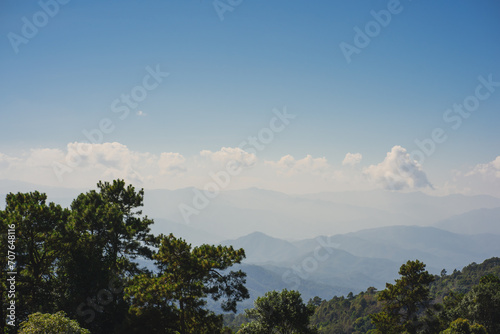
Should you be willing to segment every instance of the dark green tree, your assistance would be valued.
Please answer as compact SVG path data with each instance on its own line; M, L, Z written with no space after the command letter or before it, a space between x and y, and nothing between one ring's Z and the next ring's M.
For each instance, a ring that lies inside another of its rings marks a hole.
M47 196L36 191L29 193L11 193L6 196L6 207L0 214L2 233L1 243L0 247L3 253L7 252L8 238L7 227L13 227L14 233L10 236L16 236L11 245L14 249L17 275L16 280L16 303L17 309L16 314L18 322L25 320L29 314L37 311L48 312L54 311L57 296L58 280L56 276L56 268L62 251L60 247L61 231L69 215L68 211L53 203L46 203ZM8 257L6 253L2 258L2 285L5 281L6 265L3 261ZM3 294L2 301L6 300ZM2 294L6 291L2 288Z
M320 297L316 296L315 297L309 300L308 304L311 304L316 307L320 306L323 301Z
M313 304L305 305L298 291L289 291L285 289L280 292L274 291L268 292L262 297L257 298L254 303L254 308L249 310L245 310L245 314L252 322L243 325L241 330L237 333L244 334L265 334L269 333L284 334L304 334L317 333L316 329L310 326L310 317L313 315L315 308Z
M235 312L237 302L249 297L248 290L244 287L246 274L240 271L226 271L232 266L241 262L245 256L243 249L235 250L231 247L204 245L193 248L182 239L175 238L171 233L169 236L161 236L161 244L157 253L153 257L158 268L158 274L141 274L133 278L125 290L128 299L132 305L131 312L135 317L136 321L144 317L149 318L154 314L163 334L177 331L181 334L194 333L214 333L222 331L222 317L215 314L205 308L207 296L216 301L222 299L222 310Z
M492 273L481 278L480 283L472 288L463 298L457 308L456 311L460 317L482 325L486 328L489 333L500 333L500 279Z
M395 284L386 283L386 289L381 291L378 298L384 303L382 311L371 316L373 322L380 333L398 333L407 332L412 334L416 332L422 325L419 317L428 306L430 301L429 292L429 285L435 278L425 270L425 264L417 260L414 261L409 261L401 266L399 272L401 278L395 280Z
M111 333L116 326L124 321L128 311L128 307L123 298L123 291L119 287L121 282L137 274L144 272L134 260L139 257L150 259L153 253L151 247L156 246L156 239L150 233L150 226L154 221L142 216L140 208L143 204L144 190L136 191L134 187L126 184L123 180L116 180L111 183L98 182L98 191L93 190L78 196L71 204L71 214L64 230L62 247L66 249L66 254L61 260L58 272L65 297L61 299L60 309L65 310L71 317L76 318L94 333Z

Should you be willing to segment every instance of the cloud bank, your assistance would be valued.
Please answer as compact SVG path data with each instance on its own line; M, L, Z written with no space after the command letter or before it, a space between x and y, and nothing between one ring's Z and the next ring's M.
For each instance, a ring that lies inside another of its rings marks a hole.
M500 156L497 156L494 160L488 163L484 164L479 164L474 167L471 171L466 174L466 176L483 175L481 176L496 178L500 178Z
M352 166L356 165L360 163L362 159L362 155L359 153L347 153L342 163L342 165L347 165Z
M211 180L210 175L223 170L230 164L243 168L242 173L232 179L227 189L257 187L292 193L306 193L310 192L385 189L396 191L410 191L421 190L438 194L459 193L476 194L481 193L500 196L500 155L490 162L475 165L468 170L450 173L451 180L434 188L420 164L411 159L406 149L400 146L394 146L378 163L362 166L363 158L362 153L347 153L342 161L332 165L325 157L314 157L310 155L297 158L288 154L274 160L259 159L257 155L236 147L222 147L219 151L203 150L191 156L185 156L178 152L162 152L158 154L134 151L118 142L97 144L73 142L68 144L64 149L50 148L31 149L13 156L0 152L0 179L22 181L41 185L74 188L91 188L100 180L108 181L117 178L122 178L138 187L149 189L161 188L172 189L191 187L202 187Z

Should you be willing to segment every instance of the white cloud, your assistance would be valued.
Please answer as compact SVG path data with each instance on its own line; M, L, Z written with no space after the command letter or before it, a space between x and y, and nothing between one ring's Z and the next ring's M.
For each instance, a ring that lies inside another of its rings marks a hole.
M488 177L500 178L500 156L497 157L492 161L488 163L484 164L480 164L476 165L473 169L466 174L466 176L481 175Z
M342 165L348 165L352 166L356 165L360 163L362 159L362 155L359 153L347 153L342 163Z
M42 149L34 149L30 150L30 154L26 160L26 165L36 167L51 166L52 162L60 160L64 158L64 153L58 149L53 149L46 148Z
M158 163L160 169L160 173L183 172L187 170L185 157L178 153L169 152L161 153Z
M225 166L228 162L233 161L240 163L243 168L251 167L255 165L258 160L255 154L249 153L245 151L240 148L222 147L220 151L213 152L209 150L204 150L200 152L200 156L210 161L215 163L219 166Z
M371 165L364 170L364 174L386 189L393 190L403 190L407 189L411 190L419 188L432 187L427 177L420 164L414 160L411 159L405 148L398 146L394 146L382 162L376 165Z
M141 110L140 110L136 112L136 115L139 116L143 117L147 116L147 113L146 113Z
M253 154L246 152L239 148L225 147L215 152L205 150L194 156L188 158L177 152L163 152L159 154L132 151L127 146L117 142L96 144L73 142L67 144L66 148L62 150L53 148L33 149L13 157L0 152L0 177L4 179L16 180L39 184L74 188L91 186L100 180L109 180L117 178L121 178L142 187L163 187L172 188L194 186L202 186L209 178L209 173L224 169L228 162L233 161L240 163L243 168L255 166L258 162L257 157Z
M492 161L488 163L478 164L473 167L466 170L456 170L452 171L451 178L450 180L446 182L445 186L449 193L462 193L472 195L486 194L498 197L500 198L500 155Z
M455 169L450 172L448 178L440 184L435 185L436 190L432 193L436 195L462 194L467 195L490 195L500 198L500 156L491 161L491 162L478 164L472 167L462 170Z
M307 155L305 158L297 160L291 155L287 155L282 157L279 161L275 162L271 161L266 161L266 163L276 169L280 174L288 176L305 173L314 174L322 174L328 171L330 167L325 157L319 158L314 158L310 155Z
M158 158L148 153L142 153L129 150L127 146L116 142L98 144L94 144L74 142L67 145L67 152L63 160L58 162L64 166L68 166L71 170L66 173L57 172L54 168L54 174L59 175L59 179L66 180L63 182L78 182L77 179L81 178L86 181L90 179L107 179L105 180L120 178L141 184L144 179L140 171L149 164L157 162Z
M67 145L67 153L65 157L65 162L71 166L72 161L77 167L84 168L107 167L122 168L131 165L140 160L140 154L130 151L127 146L116 142L108 143L94 144L74 142Z
M212 182L211 174L226 170L227 163L232 160L239 162L244 166L242 172L236 176L232 177L227 189L258 187L293 193L300 193L324 191L366 190L381 188L400 190L423 190L434 194L443 193L489 194L500 197L500 156L490 162L478 164L467 170L456 171L448 180L444 179L437 182L435 191L421 167L416 161L411 160L406 150L399 146L395 146L380 163L371 165L365 168L345 168L332 166L325 157L315 157L308 155L298 159L290 155L285 155L278 159L269 161L259 160L256 155L237 148L225 147L215 152L206 150L190 156L185 156L177 152L165 151L157 154L135 151L120 143L110 143L94 144L74 142L61 149L55 148L40 148L17 152L13 154L0 153L0 179L20 181L50 186L74 188L91 188L100 180L109 181L115 178L122 178L138 187L175 189L193 186L201 188L208 182ZM360 166L362 157L356 153L348 153L344 159L344 166ZM61 176L62 182L57 178L57 173Z
M0 171L8 169L10 166L16 163L21 161L21 159L14 157L9 156L4 154L0 152Z

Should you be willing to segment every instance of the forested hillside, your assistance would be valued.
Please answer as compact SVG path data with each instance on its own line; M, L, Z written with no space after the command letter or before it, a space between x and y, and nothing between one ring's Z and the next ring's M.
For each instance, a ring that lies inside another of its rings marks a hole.
M500 258L491 258L480 264L473 263L467 266L461 271L457 270L448 275L444 270L440 275L433 276L428 288L428 302L425 308L421 308L418 313L419 320L417 333L439 333L445 330L457 319L467 319L471 324L476 323L487 326L488 333L497 333L500 328ZM346 296L337 296L329 300L323 300L318 297L310 299L308 303L314 307L315 311L311 318L311 325L315 326L320 334L341 333L350 334L373 333L389 333L384 331L378 332L372 320L373 315L380 313L388 302L379 300L381 292L370 286L366 291L356 294L350 293ZM235 331L248 321L244 314L236 315L225 315L225 323ZM449 331L448 333L477 333L475 332L455 332Z
M381 311L383 303L377 299L379 293L373 288L368 288L367 291L354 295L350 294L346 297L335 297L329 301L323 300L316 310L312 318L312 323L318 326L320 333L363 333L376 328L371 322L370 315ZM430 322L441 321L451 313L462 314L453 308L461 303L470 291L480 283L481 278L490 275L500 278L500 258L491 258L480 264L472 263L461 271L456 271L448 275L444 270L440 276L435 276L429 287L432 307L430 309L436 310L435 318L426 319ZM500 322L500 290L496 290L496 295L492 294L492 299L496 298L494 305L476 305L480 307L497 307L492 309ZM428 333L435 333L435 328L429 328ZM473 321L477 319L469 319Z
M344 294L327 283L340 278L339 273L346 268L316 269L325 284L316 287L316 282L303 279L301 292L293 287L281 287L285 277L275 269L241 263L246 256L244 247L249 247L252 258L280 257L287 255L300 261L312 260L319 250L323 250L322 261L328 267L348 266L358 258L333 246L321 248L308 241L290 243L256 234L234 243L251 240L243 247L233 247L231 242L220 245L205 244L194 246L172 234L167 235L150 233L153 220L142 214L144 192L120 180L109 183L98 182L97 189L78 195L67 209L48 201L46 194L38 192L7 194L5 210L0 210L2 309L1 333L76 333L85 334L139 333L205 334L218 333L302 333L457 333L457 327L468 333L500 333L500 259L495 257L478 264L474 263L448 274L444 268L438 276L428 273L425 262L410 260L400 266L398 278L379 291L374 287L366 287L365 292ZM259 293L243 313L235 314L239 305L250 297L249 291ZM317 296L303 299L302 291L309 296L314 292L332 293L335 297L326 299ZM388 262L374 259L373 263L363 259L362 264ZM380 240L384 240L383 230L377 230ZM252 247L255 240L262 241L257 246L260 250ZM214 311L214 304L226 315ZM403 228L405 234L416 229Z

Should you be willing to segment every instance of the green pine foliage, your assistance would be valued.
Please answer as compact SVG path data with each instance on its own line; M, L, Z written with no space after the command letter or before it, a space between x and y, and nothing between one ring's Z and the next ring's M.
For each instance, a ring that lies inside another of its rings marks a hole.
M286 333L316 334L317 330L314 326L310 326L310 318L314 312L314 305L311 304L305 305L298 291L284 289L280 292L274 291L267 292L264 296L257 298L254 303L254 308L245 311L246 317L251 320L249 323L244 324L238 332L238 334Z
M236 332L241 328L243 324L250 322L250 321L246 316L244 313L236 314L232 313L228 313L223 315L223 322L225 326L231 330L231 333Z
M317 308L312 318L312 324L317 326L319 333L365 333L374 328L368 315L381 311L381 304L377 299L377 290L371 286L366 292L362 292L355 296L348 298L342 297L335 297L328 301L324 300Z
M465 267L460 271L456 270L452 274L448 275L443 271L441 276L434 276L434 281L428 285L430 301L429 305L418 313L422 325L418 332L423 333L439 333L450 328L452 322L460 318L466 319L471 325L476 325L478 333L482 333L480 327L484 327L490 333L500 333L499 324L500 326L500 284L495 283L500 276L500 258L491 258L480 264L473 263ZM372 287L366 291L347 297L335 297L330 300L324 300L317 306L314 314L311 319L311 324L317 326L320 334L339 333L351 334L372 333L377 333L375 326L372 322L370 316L381 312L386 302L379 300L381 292ZM451 328L447 333L454 333Z
M447 275L445 271L442 271L441 276L436 279L430 286L430 291L432 298L441 303L445 297L451 294L464 294L472 289L473 286L479 284L481 277L492 274L500 278L500 258L495 258L488 259L480 264L472 263L462 269L462 271L455 270L452 274Z
M459 318L451 323L449 328L441 332L441 334L487 334L487 332L484 326L479 324L471 324L470 320Z
M193 248L183 240L176 237L150 234L150 226L155 222L142 214L144 191L136 189L122 180L110 182L99 182L96 189L80 194L67 209L47 201L47 195L38 192L7 194L5 210L0 210L0 277L2 305L0 312L2 319L7 319L7 303L14 301L7 291L7 272L16 270L15 315L9 313L11 324L0 320L0 333L16 333L21 322L25 333L53 333L46 328L55 328L57 333L112 333L223 333L222 317L207 309L205 298L221 302L223 310L235 312L237 302L249 297L244 285L246 274L240 271L225 271L245 258L244 250L221 246L203 245ZM138 260L154 260L157 268L154 273L140 266ZM7 262L8 254L9 249L15 249L15 261ZM76 331L76 325L86 330Z

